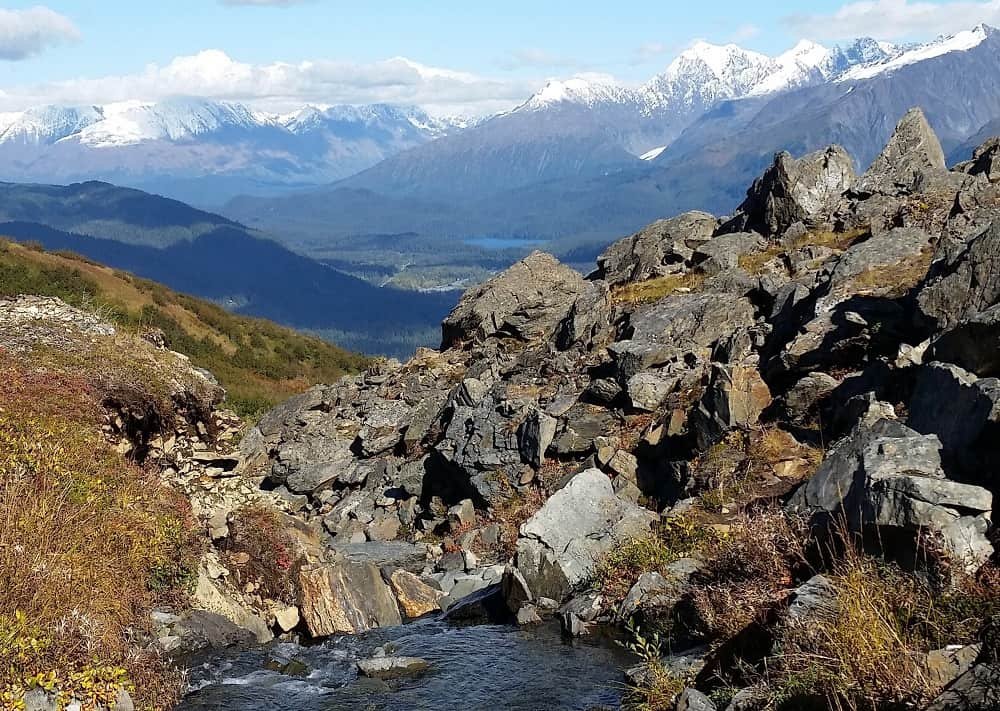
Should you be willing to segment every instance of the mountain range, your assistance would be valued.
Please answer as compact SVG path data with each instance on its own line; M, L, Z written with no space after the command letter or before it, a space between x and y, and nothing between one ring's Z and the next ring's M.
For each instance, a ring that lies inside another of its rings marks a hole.
M419 108L386 105L309 107L287 114L258 112L243 104L192 98L177 98L156 103L132 101L99 106L46 106L0 115L0 164L3 178L20 182L66 183L81 180L101 180L155 191L204 205L246 192L266 194L297 187L319 184L347 177L396 153L457 130L468 122L432 117Z
M845 48L827 49L807 41L774 59L730 45L722 47L699 43L680 55L663 74L637 89L577 80L551 84L516 109L391 157L357 175L317 190L262 200L242 198L231 201L221 212L258 228L275 231L295 247L324 257L334 252L348 260L359 235L407 233L398 242L411 250L418 244L451 240L454 249L438 252L441 262L463 253L461 242L470 235L547 241L547 249L576 265L588 265L608 242L651 221L691 209L728 213L742 200L745 185L767 165L778 149L800 154L834 143L842 144L864 170L888 138L897 120L912 106L922 107L950 155L963 159L1000 116L1000 32L983 25L924 45L897 46L863 38ZM413 262L386 254L385 265Z
M433 117L418 107L389 105L306 107L284 114L262 112L240 103L183 97L159 102L129 101L99 106L45 106L0 115L0 178L22 182L66 183L81 180L101 180L140 188L205 205L242 193L264 195L345 179L398 154L443 137L469 132L449 149L456 160L473 149L484 150L483 139L502 156L524 168L496 176L495 188L508 188L532 181L618 168L674 140L692 119L721 101L751 94L766 94L823 81L854 66L865 66L894 57L901 48L865 39L844 48L828 49L806 40L775 58L736 47L698 42L647 83L635 88L580 79L554 81L513 111L483 120L490 125L483 131L474 130L481 121ZM395 179L404 186L413 171L399 169ZM451 186L461 189L467 181L457 179Z
M11 180L55 182L95 177L140 187L201 205L229 201L214 210L255 235L267 235L295 252L377 285L396 285L411 289L465 286L514 261L539 243L579 269L588 269L605 244L656 219L691 209L728 213L742 200L745 185L782 149L797 155L835 143L845 146L863 170L887 140L897 120L912 106L921 106L953 161L963 159L985 136L1000 130L1000 33L984 25L921 45L895 45L868 38L832 49L806 40L774 58L733 45L693 44L659 74L638 87L581 77L553 81L511 111L472 121L433 118L416 107L310 107L285 115L261 113L241 104L189 99L80 108L53 107L0 116L0 176ZM83 233L111 237L114 225L84 225ZM123 234L120 239L138 246L175 248L173 244L136 245L137 235ZM186 236L159 229L156 241ZM59 223L54 228L80 232L76 225Z

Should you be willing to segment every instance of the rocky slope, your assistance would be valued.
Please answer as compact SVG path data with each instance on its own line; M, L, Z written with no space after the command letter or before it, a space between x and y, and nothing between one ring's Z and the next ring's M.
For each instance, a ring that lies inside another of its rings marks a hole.
M973 645L978 630L928 620L942 635L919 637L907 626L890 654L910 686L883 688L878 672L793 664L835 644L807 636L818 629L837 634L855 623L848 582L897 575L932 600L951 600L957 589L984 615L997 612L991 513L998 482L992 472L995 312L1000 289L992 264L1000 193L992 180L996 141L950 172L922 112L906 114L883 152L864 175L855 175L852 158L837 146L797 159L782 153L752 187L735 217L690 213L658 222L607 249L587 279L539 252L470 292L443 324L443 351L423 351L404 365L392 362L293 399L264 418L242 443L243 467L286 498L289 513L310 522L327 556L302 567L299 610L313 635L360 631L439 607L472 615L463 599L475 590L474 614L505 613L525 624L556 611L568 634L581 634L596 620L669 620L655 646L648 631L637 633L647 663L633 676L640 689L688 684L747 709L779 697L828 703L928 703L949 684L968 689L995 673L989 646L969 647L962 664L934 678L925 668L945 644ZM656 660L649 649L669 648L692 648L685 656ZM735 556L746 569L738 575L725 562ZM800 686L809 673L819 679L811 690ZM721 600L737 597L739 615Z
M629 672L629 703L639 708L994 708L1000 616L994 526L997 339L1000 281L996 269L1000 188L995 181L996 139L951 171L921 111L908 112L870 170L857 176L850 155L836 146L799 158L779 153L732 217L690 213L659 221L608 248L587 278L539 251L468 293L442 325L442 351L422 350L408 362L378 361L362 374L312 389L271 411L236 444L186 439L177 462L169 432L144 440L145 456L187 493L213 545L200 559L192 611L176 607L155 612L157 646L172 653L291 634L316 638L360 632L441 611L454 621L504 620L529 626L555 614L568 636L584 635L602 623L623 625L641 663ZM392 659L364 667L403 673L420 660Z

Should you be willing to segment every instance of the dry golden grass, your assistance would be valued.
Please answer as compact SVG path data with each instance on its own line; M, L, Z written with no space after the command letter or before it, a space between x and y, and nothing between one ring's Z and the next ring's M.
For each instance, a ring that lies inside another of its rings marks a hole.
M884 573L872 560L851 552L839 565L839 571L831 578L836 590L836 602L829 610L821 610L801 622L786 625L780 635L780 654L775 661L775 678L771 682L779 697L789 700L820 697L833 709L882 708L889 704L916 703L929 700L936 692L907 639L898 605L913 602L901 599L899 580Z
M870 235L870 230L866 228L855 228L839 232L827 230L809 232L792 240L787 247L787 251L793 251L811 246L821 246L840 251L844 251L862 239Z
M194 525L187 502L158 483L151 475L125 461L102 440L97 393L84 378L30 370L0 353L0 639L0 655L12 663L0 665L0 690L6 704L32 686L61 689L97 703L122 687L134 689L139 703L148 708L168 708L177 694L179 678L162 663L135 646L136 632L148 627L152 605L182 595L198 557Z
M810 246L821 246L840 251L844 251L870 233L867 229L855 229L841 232L825 230L809 232L792 240L787 244L772 244L763 250L743 255L739 258L739 267L751 275L758 276L762 274L766 265L779 256Z
M809 536L805 522L778 509L772 508L750 514L743 514L734 520L727 535L720 537L708 554L703 578L693 590L692 601L699 629L693 630L716 643L728 640L755 622L763 622L782 601L798 570L806 564L806 548Z
M501 503L493 507L489 512L490 520L500 526L500 535L495 552L498 560L508 560L514 555L520 528L525 522L541 509L547 499L541 489L531 487L522 492L512 491L510 495L505 497Z
M713 544L716 538L712 529L708 527L694 514L667 518L647 537L627 540L604 555L598 563L595 574L597 585L607 600L613 602L622 600L642 574L649 572L666 573L667 566L682 558L695 556Z
M942 690L923 664L925 653L954 644L965 645L978 642L983 623L1000 614L1000 573L989 564L973 579L962 574L941 576L934 567L916 574L861 553L843 533L842 550L827 576L836 590L832 605L820 607L806 618L785 621L777 630L777 644L763 680L775 698L793 705L820 699L827 708L840 709L921 708Z
M874 293L891 298L901 298L913 289L926 276L933 258L933 250L927 247L920 254L909 257L892 264L869 269L850 280L851 288L862 294L866 292Z
M697 291L706 279L705 275L699 272L690 271L685 273L656 278L640 282L625 284L613 290L612 295L613 303L620 305L638 305L655 302L673 294L685 291Z
M699 496L702 503L710 510L716 511L726 504L747 505L773 488L773 478L780 466L787 463L789 471L794 472L793 480L805 479L814 472L822 460L823 451L797 442L789 433L775 427L762 427L752 431L734 431L693 461L692 470L696 479L703 488Z

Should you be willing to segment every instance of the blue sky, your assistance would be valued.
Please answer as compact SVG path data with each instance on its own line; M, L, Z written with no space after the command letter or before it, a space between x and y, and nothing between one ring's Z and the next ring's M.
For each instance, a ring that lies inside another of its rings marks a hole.
M676 54L696 39L733 43L774 55L804 36L827 44L866 33L879 39L920 40L967 28L981 21L1000 23L1000 0L890 0L790 2L671 2L648 0L545 0L490 3L451 0L348 3L337 0L52 0L40 6L38 1L4 3L0 15L0 109L11 110L46 101L93 103L132 98L153 100L174 92L237 99L277 107L306 103L405 101L436 105L441 111L479 112L508 106L551 79L587 72L611 75L621 82L638 83L661 71Z

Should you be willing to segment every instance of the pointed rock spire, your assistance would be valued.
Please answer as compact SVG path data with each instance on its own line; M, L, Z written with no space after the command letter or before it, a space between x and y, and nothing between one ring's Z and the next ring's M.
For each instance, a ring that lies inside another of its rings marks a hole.
M897 195L912 192L921 174L947 170L945 158L940 142L921 109L916 107L909 110L896 127L887 145L865 173L852 188L855 193Z
M739 208L736 216L721 231L754 231L769 237L780 235L796 222L823 215L851 185L855 178L852 158L841 146L833 145L795 160L788 152L777 153L772 165L756 180L748 191L746 199Z

